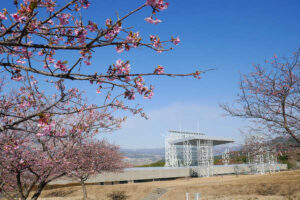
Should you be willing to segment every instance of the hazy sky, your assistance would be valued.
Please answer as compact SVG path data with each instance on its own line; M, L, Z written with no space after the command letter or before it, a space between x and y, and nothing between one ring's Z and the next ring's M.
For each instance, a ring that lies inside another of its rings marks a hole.
M170 5L168 9L158 14L163 23L156 25L148 24L143 20L151 14L151 8L145 9L129 18L123 26L134 26L136 31L140 31L142 35L148 38L149 34L157 34L163 39L168 39L172 36L180 36L181 42L173 51L160 54L147 49L139 48L118 55L113 48L105 48L97 51L93 59L93 67L107 66L119 59L131 61L133 72L151 72L158 64L166 67L166 72L181 73L187 73L200 69L218 68L204 75L201 80L190 78L149 78L145 80L155 85L155 97L151 100L145 100L139 97L136 102L144 107L150 118L146 120L129 115L128 120L121 130L104 137L113 142L127 148L143 148L164 147L163 135L167 134L167 130L174 129L197 131L199 123L199 130L211 136L226 137L241 140L239 130L247 125L246 121L221 116L223 112L218 103L232 103L236 98L240 73L246 73L252 70L252 64L264 64L264 60L271 58L275 53L279 56L289 56L299 45L300 37L299 16L300 0L185 0L169 0ZM108 0L104 1L92 0L92 7L83 14L84 19L90 19L104 25L104 20L109 17L116 20L116 12L121 16L142 4L145 0ZM86 90L91 102L97 103L99 96L89 85L74 82L74 85ZM1 1L1 7L7 7L11 1Z

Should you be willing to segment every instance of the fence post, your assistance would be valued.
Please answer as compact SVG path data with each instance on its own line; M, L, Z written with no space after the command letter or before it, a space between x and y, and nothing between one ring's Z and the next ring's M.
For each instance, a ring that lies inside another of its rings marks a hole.
M188 192L186 192L186 200L190 200L190 196Z

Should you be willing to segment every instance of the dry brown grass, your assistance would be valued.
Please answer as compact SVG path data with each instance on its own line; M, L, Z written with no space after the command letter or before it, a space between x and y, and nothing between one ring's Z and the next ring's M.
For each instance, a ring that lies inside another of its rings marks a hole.
M140 200L156 188L165 188L169 191L159 198L162 200L184 200L185 198L186 192L193 194L197 192L201 194L201 200L206 199L213 199L224 200L228 199L245 200L252 200L256 199L265 200L270 200L291 199L300 200L300 170L296 171L281 172L276 174L254 175L227 176L221 177L197 178L184 179L169 181L163 181L140 183L113 185L88 185L87 187L89 199L94 200L107 200L106 196L113 191L126 191L126 194L130 196L128 200ZM82 199L82 192L80 186L72 186L70 187L66 187L46 190L42 193L41 200L77 200Z

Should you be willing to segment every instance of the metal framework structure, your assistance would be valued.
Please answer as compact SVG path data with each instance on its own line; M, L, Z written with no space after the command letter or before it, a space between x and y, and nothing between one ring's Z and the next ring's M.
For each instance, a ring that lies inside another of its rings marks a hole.
M184 141L183 144L183 164L186 166L190 166L192 163L192 149L191 145L189 141Z
M248 153L248 162L252 169L252 172L256 174L264 174L267 172L275 172L276 170L280 170L280 168L278 168L278 164L277 159L274 152L273 152L269 150L266 147L259 150L259 152L255 155L251 157Z
M253 134L255 135L251 135L249 144L247 145L251 146L251 150L248 154L248 162L251 169L252 173L259 174L264 174L267 172L274 172L277 170L279 170L276 155L275 149L271 150L271 146L268 145L267 141L264 137L263 135L257 134Z
M222 154L222 162L224 165L228 165L230 160L229 148L226 148L224 152Z
M197 141L198 157L198 175L201 176L207 177L213 175L213 164L214 160L213 149L213 141L209 140L199 140Z
M213 146L215 145L233 142L233 140L214 138L209 137L202 133L197 132L175 131L169 131L170 134L165 138L165 155L166 167L183 167L198 166L198 176L213 176L213 163L214 159L213 150Z
M267 156L266 157L266 161L268 164L269 172L274 172L278 169L279 171L280 169L278 166L277 159L273 152L268 152Z

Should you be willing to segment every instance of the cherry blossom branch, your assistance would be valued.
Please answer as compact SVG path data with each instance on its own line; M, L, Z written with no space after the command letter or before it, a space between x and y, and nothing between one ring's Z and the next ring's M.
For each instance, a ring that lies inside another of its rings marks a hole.
M143 73L127 74L107 75L88 75L76 73L66 73L68 74L62 73L52 73L46 72L42 70L38 70L33 68L29 68L25 66L21 65L17 65L10 63L8 63L0 62L0 65L6 67L12 67L19 68L23 70L28 71L35 73L40 74L51 77L62 78L73 80L87 80L96 81L100 79L101 78L123 78L129 76L137 77L138 76L161 76L178 77L182 77L193 76L201 74L211 71L216 69L213 68L201 71L199 71L191 73L182 74L164 73L159 74L155 73ZM73 65L77 65L79 61L78 61ZM105 83L109 83L104 81L103 81ZM70 68L73 69L73 68L74 67Z
M299 62L299 56L300 52L298 49L290 59L284 58L280 59L275 56L272 61L270 61L271 68L265 68L257 65L254 72L247 75L242 76L240 83L240 88L241 90L238 101L239 106L235 108L224 104L220 106L230 115L243 118L253 119L257 119L260 124L264 125L264 129L272 134L277 134L281 133L284 135L286 134L290 136L300 145L299 133L300 129L299 125L300 121L299 116L299 102L300 84L299 71L300 67Z

